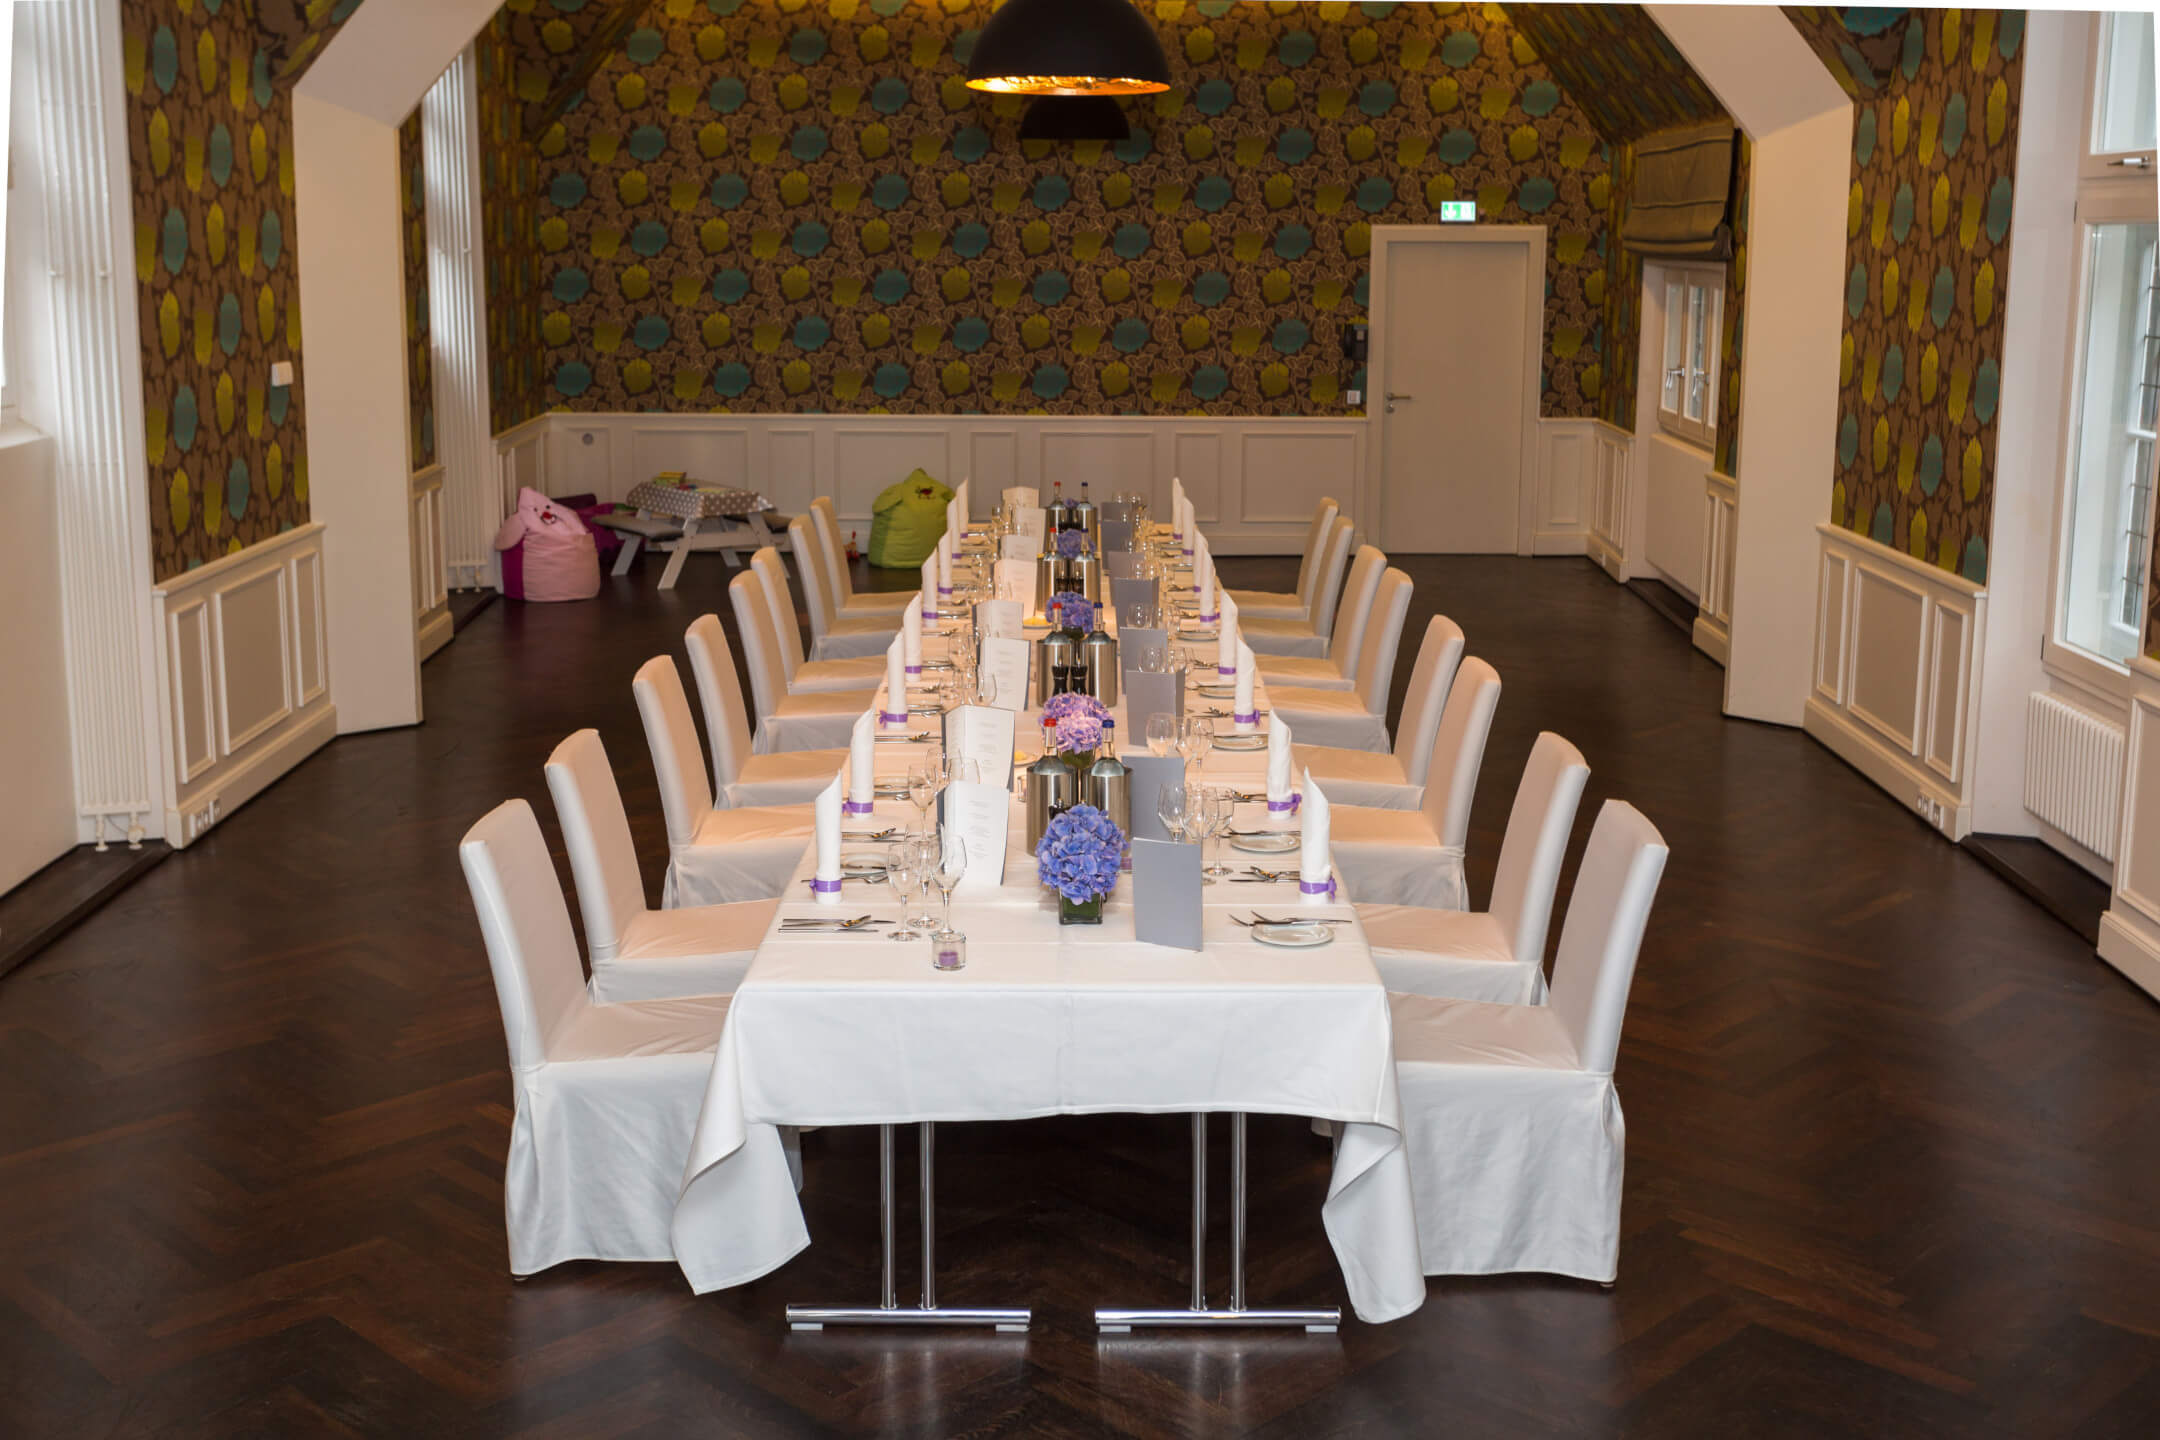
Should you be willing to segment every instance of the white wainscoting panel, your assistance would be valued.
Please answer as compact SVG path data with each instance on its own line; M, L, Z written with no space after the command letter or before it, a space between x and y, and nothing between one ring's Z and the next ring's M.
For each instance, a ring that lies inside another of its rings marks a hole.
M1531 553L1538 555L1570 555L1586 553L1590 529L1590 514L1597 497L1597 467L1600 462L1599 424L1594 418L1540 419L1538 430L1541 453L1538 466Z
M1632 434L1599 420L1593 426L1594 451L1589 477L1590 490L1585 541L1586 552L1617 581L1627 578L1632 494L1631 472L1635 447Z
M2101 918L2098 953L2156 999L2160 999L2160 666L2141 656L2130 660L2133 681L2119 838L2116 843L2111 905Z
M1819 527L1821 554L1814 680L1803 727L1953 840L1971 830L1969 742L1978 695L1977 672L1987 601L1984 587L1828 524Z
M437 463L411 476L412 516L410 531L413 560L414 609L418 659L424 661L449 641L454 631L447 598L451 568L447 560L446 467Z
M527 485L553 496L588 492L616 502L658 469L682 469L696 479L744 485L765 495L785 514L800 513L817 496L832 497L842 528L868 534L875 495L919 466L949 485L970 478L977 515L987 515L1006 485L1034 486L1047 497L1061 481L1070 495L1086 480L1097 498L1123 492L1144 494L1157 508L1167 503L1172 477L1182 477L1218 553L1294 553L1301 544L1316 500L1328 494L1353 507L1364 465L1366 424L1359 418L1175 417L987 415L955 416L549 413L496 437L497 474L505 506Z
M1703 582L1693 634L1694 644L1722 664L1728 660L1738 496L1736 481L1712 470L1704 476L1703 558L1701 571Z
M161 638L158 678L168 781L163 799L165 838L176 847L186 845L334 736L337 720L327 687L328 655L321 523L311 523L167 581L151 592Z

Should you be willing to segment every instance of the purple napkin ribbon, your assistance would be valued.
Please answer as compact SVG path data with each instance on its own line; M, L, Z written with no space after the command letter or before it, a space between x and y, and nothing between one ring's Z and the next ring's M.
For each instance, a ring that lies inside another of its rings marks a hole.
M843 882L839 879L827 880L814 878L812 882L813 891L820 894L836 894L841 891Z
M1300 893L1306 895L1326 895L1332 900L1336 892L1336 882L1332 876L1325 883L1319 884L1300 880Z
M1296 813L1301 805L1301 793L1295 792L1286 800L1269 800L1266 805L1271 813Z
M880 721L889 725L905 725L909 718L908 714L904 711L897 713L880 710Z
M843 803L843 814L851 816L866 816L874 813L874 802L855 802L847 799Z

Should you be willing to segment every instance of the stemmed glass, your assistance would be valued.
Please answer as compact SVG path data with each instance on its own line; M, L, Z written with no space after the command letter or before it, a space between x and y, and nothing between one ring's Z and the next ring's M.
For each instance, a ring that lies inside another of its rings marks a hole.
M940 859L940 848L936 835L909 837L896 846L896 850L905 853L917 881L913 889L914 901L910 905L904 923L916 929L918 935L929 935L936 927L937 917L929 911L929 901L934 882L934 873Z
M1234 793L1229 787L1210 787L1207 792L1207 807L1208 835L1219 840L1227 837L1234 826ZM1223 861L1220 846L1217 846L1215 863L1204 866L1203 874L1211 878L1229 874L1232 868Z
M1179 749L1189 768L1195 771L1212 749L1214 739L1213 722L1209 718L1196 716L1185 719L1179 738Z
M1159 790L1156 805L1157 816L1172 837L1181 841L1187 839L1188 793L1186 788L1174 785L1165 785Z
M1177 744L1178 734L1178 719L1173 713L1159 712L1148 716L1146 739L1151 754L1159 758L1166 757Z
M908 794L918 813L917 831L926 831L929 827L928 816L939 787L932 765L925 764L910 767L907 778Z
M939 930L933 938L951 934L951 894L964 878L967 866L967 851L963 838L948 826L941 836L935 865L930 874L943 898L943 919Z
M908 912L910 898L922 877L911 843L904 841L893 846L886 870L888 882L901 904L902 916L899 927L889 933L888 938L894 940L912 940L921 938L921 933L911 928L911 921Z

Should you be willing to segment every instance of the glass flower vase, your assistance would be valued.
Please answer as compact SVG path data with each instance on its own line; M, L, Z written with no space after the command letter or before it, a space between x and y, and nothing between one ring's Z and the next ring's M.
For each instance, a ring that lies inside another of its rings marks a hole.
M1059 924L1064 925L1097 925L1102 924L1105 896L1098 895L1082 901L1074 901L1059 895Z
M1069 766L1077 773L1084 776L1095 763L1098 754L1095 750L1062 752L1059 757L1062 762Z

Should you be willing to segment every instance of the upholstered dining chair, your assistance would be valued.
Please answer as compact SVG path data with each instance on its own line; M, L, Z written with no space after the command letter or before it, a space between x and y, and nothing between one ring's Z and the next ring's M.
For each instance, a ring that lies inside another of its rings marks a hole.
M1384 985L1392 992L1512 1004L1540 1004L1546 996L1544 957L1552 906L1570 834L1589 770L1577 748L1551 731L1539 734L1521 778L1501 846L1487 910L1475 912L1400 905L1358 904L1356 909Z
M717 615L705 614L686 629L685 640L711 752L715 802L727 808L810 803L846 763L847 749L807 750L761 754L753 753L750 721L734 659Z
M647 907L643 880L618 786L598 732L587 728L567 737L551 754L544 768L567 848L581 912L591 977L587 988L593 1001L605 1003L733 993L779 908L777 899L659 910Z
M1310 621L1313 612L1312 589L1316 581L1320 555L1340 508L1334 497L1323 497L1317 503L1305 538L1295 593L1240 590L1224 591L1238 605L1240 617L1247 619L1265 618Z
M788 693L764 586L754 570L738 573L729 581L729 595L744 650L745 665L751 680L755 725L754 752L764 754L845 747L856 718L875 701L875 689Z
M1423 1268L1428 1275L1540 1272L1610 1283L1616 1278L1626 1130L1613 1074L1632 977L1668 850L1656 828L1634 807L1613 799L1601 808L1582 859L1559 938L1548 1004L1524 1007L1408 995L1390 995L1396 1076Z
M657 656L642 665L633 680L633 690L655 770L670 847L670 859L663 888L663 909L772 898L782 895L814 831L810 804L715 809L698 736L676 666L669 656Z
M459 856L481 927L502 1014L515 1106L504 1181L510 1271L520 1277L575 1259L657 1262L672 1260L671 1221L729 1000L720 996L595 1004L584 985L568 908L536 817L527 801L518 798L500 805L473 825L460 843Z
M1349 900L1413 905L1452 910L1468 909L1463 854L1474 794L1501 687L1498 675L1487 662L1472 656L1462 660L1434 735L1423 802L1417 811L1333 805L1330 845Z
M883 654L900 627L898 613L870 617L841 615L835 601L811 519L799 515L788 523L789 541L804 592L812 633L811 658L826 660Z
M1317 563L1311 614L1305 618L1249 617L1239 610L1240 637L1260 655L1324 658L1328 654L1341 590L1351 551L1354 526L1346 516L1335 519Z
M1340 603L1332 629L1328 654L1319 658L1256 654L1259 674L1269 687L1346 691L1354 689L1364 634L1387 565L1386 556L1374 546L1359 547L1342 590Z
M810 511L816 536L821 543L827 562L828 591L834 596L836 613L841 616L861 616L879 619L896 619L905 610L908 594L891 592L860 592L855 590L834 504L830 497L820 496L811 501Z
M1291 727L1294 736L1313 744L1385 753L1390 747L1386 716L1390 686L1413 587L1408 575L1392 566L1383 572L1362 636L1354 689L1339 690L1268 686L1267 705Z
M1429 620L1406 688L1404 705L1391 752L1293 743L1294 774L1311 773L1337 803L1380 808L1417 809L1422 800L1433 737L1465 647L1464 633L1450 618L1438 615Z
M760 582L766 601L766 608L787 693L874 690L884 676L883 654L833 660L806 660L784 564L774 547L759 548L752 556L751 565ZM915 591L901 598L912 598Z

